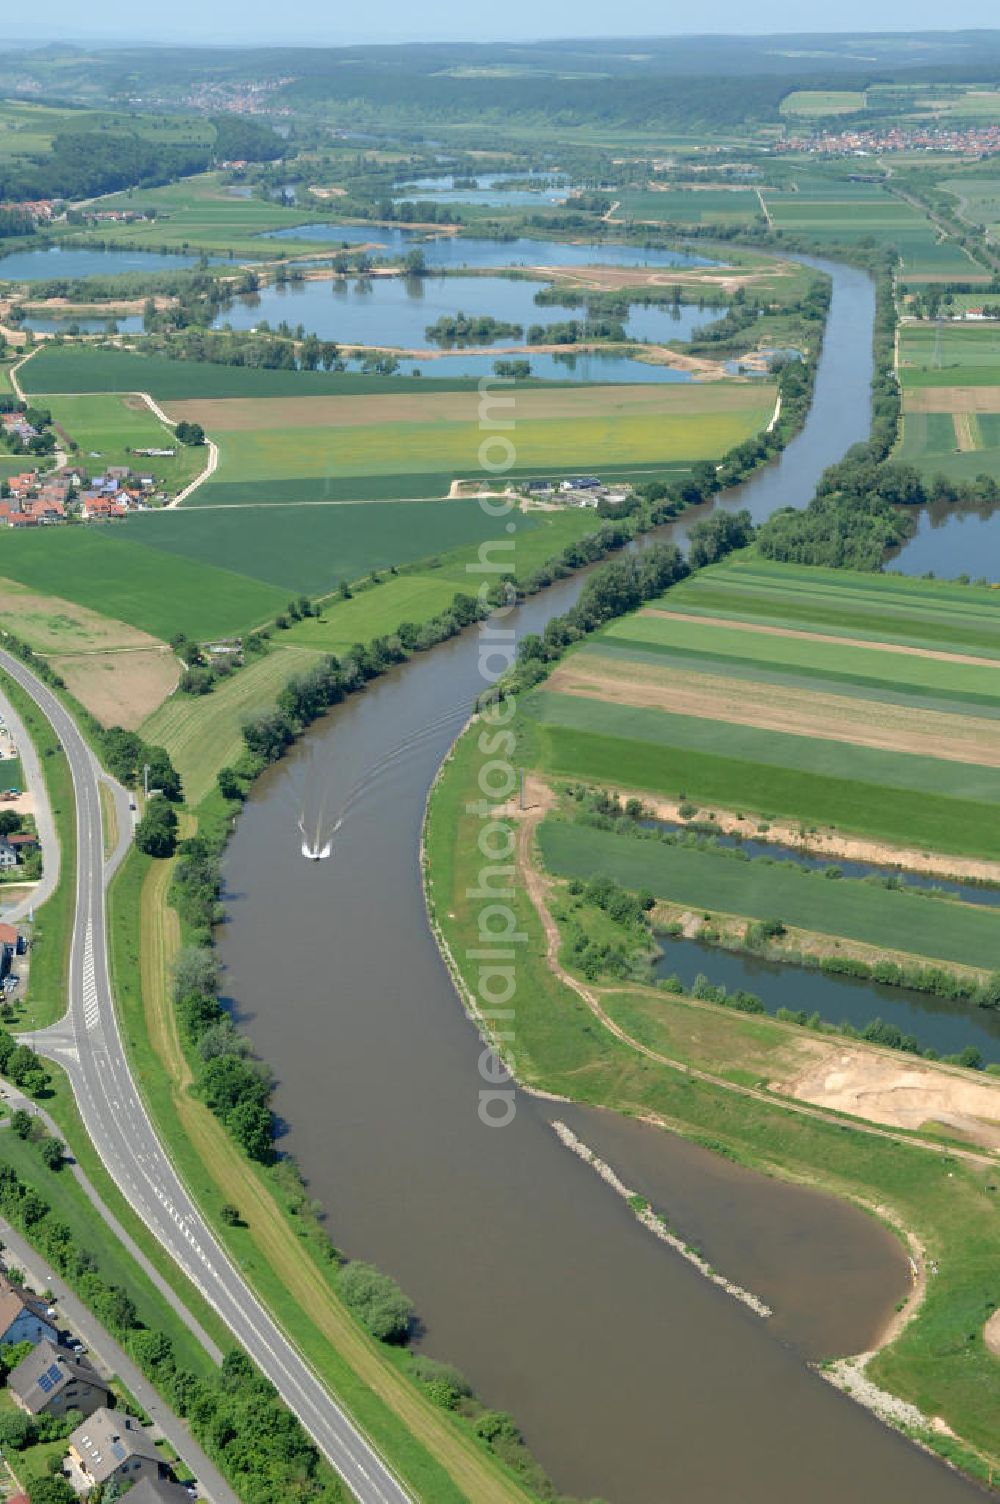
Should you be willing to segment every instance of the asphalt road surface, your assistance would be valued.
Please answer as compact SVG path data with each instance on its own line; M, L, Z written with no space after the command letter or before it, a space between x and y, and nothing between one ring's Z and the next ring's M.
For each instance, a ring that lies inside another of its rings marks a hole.
M104 775L73 721L54 694L19 660L0 650L0 665L29 693L52 724L66 752L76 797L77 833L76 905L70 960L68 1011L58 1025L32 1035L34 1047L66 1069L84 1125L110 1174L135 1211L203 1295L301 1421L307 1432L362 1504L405 1504L409 1495L256 1298L211 1233L160 1144L131 1075L119 1032L109 978L105 916L105 885L128 845L128 797L115 786L120 841L108 864L104 861L99 782Z

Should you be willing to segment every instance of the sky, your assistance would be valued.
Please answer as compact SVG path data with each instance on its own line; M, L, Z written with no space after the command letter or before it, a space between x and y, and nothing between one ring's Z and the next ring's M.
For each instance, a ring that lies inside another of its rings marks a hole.
M47 0L40 14L19 12L19 32L32 40L117 41L127 40L239 45L318 44L333 46L362 42L445 41L508 41L587 36L660 36L704 32L754 34L787 31L902 31L996 27L1000 21L996 0L963 0L944 11L937 0L843 0L827 9L804 7L799 0L715 0L707 7L671 0L619 0L610 8L604 0L506 0L502 3L460 4L453 0L370 0L361 8L323 0L296 0L279 7L269 0L172 0L168 6L135 6L135 0L92 0L84 7L76 0Z

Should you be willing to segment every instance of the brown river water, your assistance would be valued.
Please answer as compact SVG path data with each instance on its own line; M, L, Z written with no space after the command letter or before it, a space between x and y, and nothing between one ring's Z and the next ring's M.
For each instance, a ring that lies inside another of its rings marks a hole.
M983 1494L889 1430L810 1371L806 1359L864 1350L909 1285L908 1265L898 1242L864 1213L822 1195L748 1172L660 1130L603 1113L518 1095L516 1118L503 1130L484 1127L478 1117L480 1042L458 1001L427 924L417 857L424 803L436 770L481 684L475 635L467 634L411 662L333 712L258 783L234 834L226 862L226 922L218 935L234 1012L277 1077L275 1107L285 1127L281 1145L296 1156L341 1248L392 1273L417 1305L421 1348L460 1367L488 1405L513 1412L535 1454L563 1492L622 1504L958 1504ZM750 505L756 516L809 499L818 473L867 431L873 294L865 274L832 265L834 299L811 418L778 462L721 505ZM775 1313L764 1321L716 1287L638 1224L626 1204L554 1136L554 1118L562 1118L721 1272L765 1299ZM303 803L347 810L328 862L303 862L296 823ZM576 577L518 608L518 629L535 630L571 603L581 586Z

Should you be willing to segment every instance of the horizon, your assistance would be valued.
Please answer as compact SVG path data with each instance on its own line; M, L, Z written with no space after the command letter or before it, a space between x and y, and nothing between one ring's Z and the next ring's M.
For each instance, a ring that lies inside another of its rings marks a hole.
M605 12L593 6L594 24L580 27L580 8L570 0L547 0L542 13L570 17L569 25L532 23L539 7L517 0L506 9L511 24L497 32L488 34L450 24L451 0L431 0L419 30L408 29L409 14L398 0L386 0L376 9L379 19L366 28L329 35L330 25L322 15L290 36L287 18L280 33L262 29L273 25L273 12L260 5L259 28L255 25L257 7L238 6L234 0L223 0L212 9L212 30L207 30L194 0L179 0L171 9L175 27L140 33L128 28L131 11L125 0L104 0L89 13L95 24L81 36L78 10L66 0L53 0L49 25L31 38L6 42L10 51L28 51L49 46L94 47L179 47L244 50L319 47L326 49L359 46L424 45L526 46L601 40L644 41L782 37L801 38L822 37L945 36L998 30L995 11L987 0L972 0L961 23L945 28L936 23L940 11L925 0L914 6L903 0L883 0L876 25L871 23L871 7L858 0L849 0L837 19L822 29L801 29L792 0L768 0L755 13L758 25L742 25L743 8L733 0L725 0L715 9L719 24L710 28L655 25L656 0L627 0L625 9L630 19L614 29L602 23ZM253 34L237 38L232 32L249 28ZM531 18L520 30L517 16ZM201 30L201 36L191 39L191 29ZM309 22L308 8L302 20Z

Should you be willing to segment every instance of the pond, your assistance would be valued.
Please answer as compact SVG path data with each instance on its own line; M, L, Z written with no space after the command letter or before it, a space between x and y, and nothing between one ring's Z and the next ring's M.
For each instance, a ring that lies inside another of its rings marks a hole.
M583 319L584 307L538 306L534 299L542 284L533 281L489 276L424 277L355 278L284 283L238 299L218 314L213 327L256 328L264 319L273 327L283 321L339 343L421 349L429 347L425 329L443 315L453 315L460 311L472 316L488 315L524 327ZM688 340L695 329L718 321L725 315L725 308L699 308L694 304L646 306L634 302L624 323L628 338L653 341ZM523 339L504 337L475 343L511 346L523 343Z
M522 171L518 172L473 173L421 177L397 186L394 203L430 198L440 202L497 207L528 207L565 203L569 190L569 182L555 174ZM530 188L520 187L513 189L504 186L511 182L523 183L530 179L537 179L537 186ZM460 182L475 180L476 188L456 187L456 176Z
M198 263L199 256L119 249L52 246L10 254L0 259L0 280L22 281L56 279L77 279L93 276L109 277L138 272L145 273L182 270Z
M893 878L900 886L928 890L937 889L968 902L1000 906L1000 887L975 884L923 873L903 871L896 867L859 860L854 860L799 847L792 847L757 837L707 831L700 825L697 834L708 834L720 846L732 849L738 848L751 858L765 856L775 861L788 862L814 872L835 866L846 878L882 877ZM679 822L665 821L642 821L646 827L678 832L692 829Z
M111 331L122 333L143 333L144 323L142 314L124 315L103 314L99 316L87 316L67 313L55 316L38 314L27 315L22 321L22 327L41 333L68 334L71 327L83 334L102 334Z
M689 383L693 378L690 371L598 350L578 353L541 353L532 351L510 358L529 361L531 378L555 381L578 381L588 383L637 383L660 382ZM431 359L425 357L401 357L397 374L409 375L418 369L425 377L480 377L494 374L496 355L458 352Z
M370 244L381 246L385 256L401 257L418 244L429 267L459 267L570 266L607 265L629 267L684 267L717 265L721 263L691 253L614 241L555 241L522 237L504 239L441 235L427 240L425 232L397 226L320 223L297 226L262 234L259 239L330 241L333 249Z
M660 936L663 953L654 964L654 975L661 980L676 975L687 989L701 973L714 985L724 984L730 992L741 989L757 994L770 1013L782 1008L809 1013L818 1012L824 1021L838 1026L844 1020L861 1030L876 1017L897 1026L904 1034L913 1034L922 1048L931 1048L941 1055L958 1054L969 1044L979 1049L986 1063L1000 1062L1000 1011L948 1000L904 987L890 986L868 980L830 974L808 967L764 959L750 953L730 950L698 940Z
M1000 507L979 506L972 507L933 504L919 509L916 534L887 560L886 568L917 576L931 571L940 579L953 579L964 573L973 579L985 578L993 582L1000 581Z

